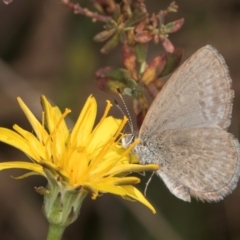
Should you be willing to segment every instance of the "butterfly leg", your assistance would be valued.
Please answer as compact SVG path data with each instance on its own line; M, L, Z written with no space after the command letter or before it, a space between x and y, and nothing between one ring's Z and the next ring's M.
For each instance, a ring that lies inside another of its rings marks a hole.
M181 184L181 183L170 177L165 173L160 170L157 171L158 174L164 182L166 186L167 186L171 193L180 199L185 200L183 201L191 202L191 197L189 192L189 188Z

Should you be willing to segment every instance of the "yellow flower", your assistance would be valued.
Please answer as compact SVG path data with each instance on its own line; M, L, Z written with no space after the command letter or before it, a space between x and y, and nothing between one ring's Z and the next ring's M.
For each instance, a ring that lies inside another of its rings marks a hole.
M17 148L23 152L30 158L32 162L17 161L0 163L0 170L15 168L31 170L20 178L36 174L40 174L48 179L48 186L45 188L41 187L36 190L45 196L45 213L48 218L52 218L51 221L55 221L56 216L49 217L48 215L57 198L61 192L61 196L65 194L69 198L68 192L74 193L77 196L80 192L83 196L78 198L76 205L83 200L86 194L90 192L93 200L101 193L110 193L115 194L130 200L137 200L145 205L155 213L154 209L141 193L132 185L140 182L139 178L127 175L132 172L139 172L151 170L157 170L158 166L153 164L145 165L139 165L137 159L131 150L140 140L136 140L128 149L123 148L120 142L122 137L122 130L127 121L126 116L122 119L116 119L107 115L112 104L108 101L106 109L99 123L94 127L97 110L97 104L95 98L91 96L88 98L80 114L74 127L70 130L66 127L65 116L71 112L68 108L62 114L58 107L52 107L46 98L42 96L41 101L43 108L42 119L42 123L39 122L20 98L17 99L21 108L29 121L35 133L28 132L17 125L13 126L14 131L4 128L0 128L0 141L4 142ZM77 206L74 210L69 208L66 219L73 210L76 212L81 208Z

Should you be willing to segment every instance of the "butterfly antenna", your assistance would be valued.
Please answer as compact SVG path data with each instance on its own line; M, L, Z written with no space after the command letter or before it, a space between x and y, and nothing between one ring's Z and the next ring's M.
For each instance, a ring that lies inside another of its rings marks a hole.
M132 119L130 115L130 113L126 104L121 93L119 88L117 88L117 90L119 97L121 100L123 104L124 108L126 112L126 114L128 118L128 122L131 132L132 136L134 136L134 132ZM116 100L114 100L116 105L123 115L125 115L124 111L121 108Z
M146 194L149 183L150 183L155 172L152 172L152 173L146 184L144 191L144 195L146 198Z

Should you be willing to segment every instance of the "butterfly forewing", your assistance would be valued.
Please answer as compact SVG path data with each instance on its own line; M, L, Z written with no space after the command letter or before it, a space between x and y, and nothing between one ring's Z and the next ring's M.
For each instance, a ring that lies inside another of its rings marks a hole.
M162 131L187 127L200 126L211 126L216 125L225 129L229 126L231 117L233 96L233 92L231 89L231 80L228 73L228 69L222 57L215 49L210 46L207 46L200 49L181 66L171 77L156 98L152 104L144 121L140 132L140 136L157 134Z

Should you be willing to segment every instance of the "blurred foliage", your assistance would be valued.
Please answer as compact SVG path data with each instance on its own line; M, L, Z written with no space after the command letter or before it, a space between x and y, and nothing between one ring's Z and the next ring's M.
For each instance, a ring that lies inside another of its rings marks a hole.
M119 45L122 45L121 55L124 67L118 68L109 66L99 69L96 74L96 82L98 87L102 90L111 93L127 95L133 98L133 108L134 112L137 117L137 124L139 129L148 109L148 103L144 89L147 89L153 99L161 89L164 83L160 78L171 73L179 66L183 53L183 49L176 49L169 39L169 34L176 32L181 28L184 22L183 18L171 22L165 23L166 16L170 13L177 12L178 7L174 1L164 10L159 10L155 13L150 14L147 9L146 5L143 0L133 1L129 0L125 0L118 3L113 0L103 1L105 0L95 0L91 2L95 8L96 12L92 11L87 8L83 8L79 3L74 3L69 0L62 0L63 3L76 14L84 15L90 18L94 21L102 22L104 30L95 35L93 40L97 42L106 42L99 52L104 54L108 54ZM156 44L161 43L166 52L155 57L147 63L148 52L149 44L152 40Z
M182 26L184 22L184 18L165 24L165 19L168 14L172 12L177 12L178 6L173 2L164 10L160 10L156 13L150 14L143 0L135 1L125 0L119 4L114 1L105 1L97 0L92 2L101 15L91 14L85 14L97 21L104 21L104 30L94 36L94 41L101 42L107 41L100 51L105 54L110 53L119 43L122 44L122 53L121 55L124 67L118 68L109 66L99 69L96 74L96 82L98 87L102 90L111 93L119 93L133 97L133 108L137 118L137 124L139 129L148 109L148 102L145 96L145 87L153 98L154 98L161 89L164 83L161 80L162 77L171 73L179 66L182 56L184 50L175 48L169 39L169 34L178 31ZM166 52L155 57L147 64L148 48L151 41L157 44L161 42ZM82 14L79 4L75 5L66 0L66 5L74 10L72 11Z

